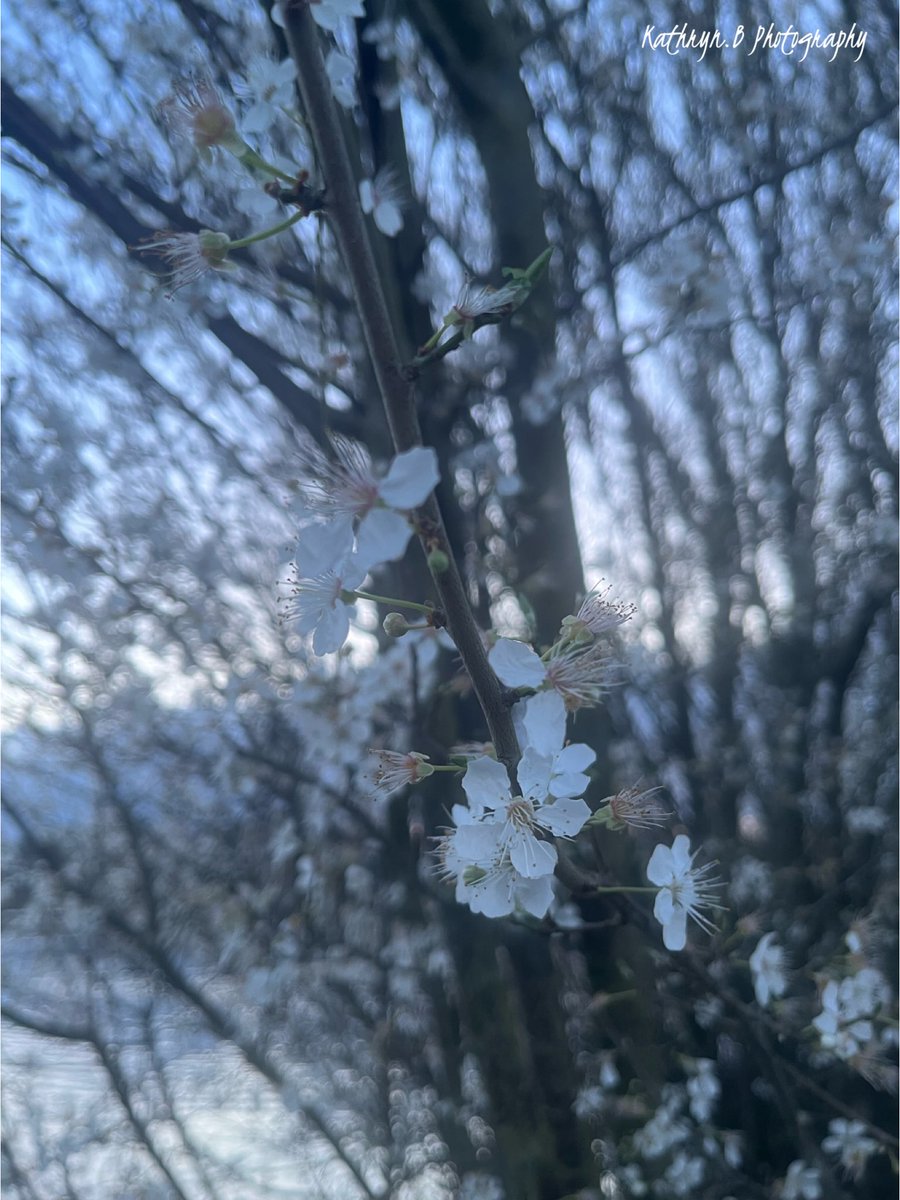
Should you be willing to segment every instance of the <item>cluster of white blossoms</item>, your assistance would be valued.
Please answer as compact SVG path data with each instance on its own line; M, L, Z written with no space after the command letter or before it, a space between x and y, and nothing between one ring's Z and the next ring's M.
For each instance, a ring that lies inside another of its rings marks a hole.
M295 621L299 632L313 635L313 651L319 655L339 650L347 638L358 590L365 579L376 567L402 557L412 532L409 515L424 502L440 478L435 450L419 446L394 457L385 475L379 475L364 447L341 436L332 437L333 460L315 447L304 454L304 475L297 484L309 523L302 528L297 540L297 553L282 608L283 619Z
M832 980L826 983L821 996L822 1010L813 1020L812 1024L818 1035L821 1048L844 1060L853 1059L876 1036L872 1020L889 994L884 977L875 968L865 967L858 972L840 981Z
M487 752L467 756L466 766L432 764L425 754L387 750L376 751L368 775L371 794L382 799L439 771L462 771L468 806L457 804L452 809L454 828L438 840L444 874L455 881L457 899L476 913L502 918L518 910L543 919L554 900L553 879L560 856L554 839L575 837L588 822L613 829L650 828L663 824L668 815L651 790L628 788L602 802L594 814L583 799L595 753L584 743L566 744L567 713L600 701L619 669L606 640L634 611L594 591L561 627L558 641L542 656L524 642L498 638L488 660L502 683L523 693L511 711L522 755L513 774ZM302 634L312 634L316 654L338 651L347 637L359 587L373 568L402 556L411 537L410 512L422 504L439 479L435 451L420 446L398 455L380 476L362 445L335 435L330 456L313 446L303 454L303 476L296 482L306 523L298 536L297 555L282 616L294 621ZM713 864L695 868L688 838L680 834L671 846L657 845L646 872L656 891L654 913L663 927L663 942L670 951L684 949L688 916L709 931L713 928L703 910L720 907L712 897L717 885L708 876Z
M669 815L652 790L629 787L602 801L594 813L582 798L591 780L586 773L596 755L586 744L566 744L567 713L598 702L612 684L619 668L606 641L635 611L630 606L611 603L597 590L588 595L577 614L564 619L557 642L542 656L524 642L498 638L487 657L501 682L522 694L511 710L522 756L513 775L489 753L466 754L466 766L435 766L415 752L377 751L369 777L373 796L383 798L438 771L464 771L462 783L469 805L455 804L452 809L453 828L437 840L444 875L455 882L456 898L476 913L501 918L520 910L538 919L546 916L554 899L553 879L559 859L555 838L573 838L589 823L592 827L650 829L664 824ZM654 912L663 927L663 941L669 950L684 949L688 916L708 931L713 928L704 911L720 907L713 897L718 884L708 876L713 864L695 868L688 838L680 834L671 846L657 845L646 870L656 895ZM328 487L329 504L334 504L332 483Z
M564 746L566 714L561 698L547 694L524 702L520 730L533 731L534 741L526 741L517 769L518 789L512 790L506 767L488 756L477 756L468 762L462 784L469 806L455 805L452 812L455 828L440 840L440 855L445 873L456 880L456 898L476 912L493 917L509 916L518 906L539 919L547 914L553 899L552 878L559 858L553 836L572 837L582 829L592 812L581 797L590 782L584 771L595 759L594 751L582 744Z

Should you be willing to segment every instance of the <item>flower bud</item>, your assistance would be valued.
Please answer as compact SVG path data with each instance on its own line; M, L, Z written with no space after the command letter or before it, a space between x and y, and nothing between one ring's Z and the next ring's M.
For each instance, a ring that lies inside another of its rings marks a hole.
M382 627L385 633L390 637L395 638L399 638L405 635L408 631L410 627L405 617L401 614L397 612L391 612L386 615L382 623Z
M434 574L444 574L449 568L449 559L446 553L438 549L434 549L428 555L427 561L430 569Z

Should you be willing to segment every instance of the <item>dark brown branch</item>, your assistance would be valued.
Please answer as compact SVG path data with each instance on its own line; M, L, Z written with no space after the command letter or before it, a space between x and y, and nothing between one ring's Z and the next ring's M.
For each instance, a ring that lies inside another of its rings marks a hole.
M299 85L327 187L327 213L351 281L373 369L396 451L402 452L422 444L413 386L404 373L403 361L358 200L357 185L321 55L317 28L306 3L287 10L286 32L289 48L298 68ZM450 569L432 575L441 607L447 615L449 628L480 702L498 757L513 774L520 753L510 712L490 665L453 557L437 500L433 496L418 512L419 536L426 554L434 548L446 553Z

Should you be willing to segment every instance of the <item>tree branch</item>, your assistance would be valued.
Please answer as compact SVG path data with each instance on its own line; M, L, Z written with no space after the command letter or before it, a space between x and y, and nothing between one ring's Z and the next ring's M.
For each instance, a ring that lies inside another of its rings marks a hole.
M422 444L414 389L404 370L403 361L358 200L356 181L321 55L317 28L306 2L286 9L286 32L289 49L297 65L300 90L326 184L326 211L350 278L374 372L394 446L399 453ZM450 567L442 573L431 572L448 625L484 713L497 755L513 776L520 752L510 712L497 679L492 671L454 559L437 501L433 496L417 512L419 536L426 554L434 548L445 552Z

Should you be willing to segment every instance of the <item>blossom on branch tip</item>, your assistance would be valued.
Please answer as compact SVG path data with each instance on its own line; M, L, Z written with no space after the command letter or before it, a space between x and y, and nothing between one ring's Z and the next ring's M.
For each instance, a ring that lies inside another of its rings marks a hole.
M373 750L368 751L375 761L369 767L365 773L371 784L373 799L384 799L407 786L421 781L434 773L434 769L427 760L429 756L414 752L403 753L387 750Z
M143 249L142 253L157 253L163 257L171 268L169 275L170 284L168 296L210 271L231 271L235 266L226 258L232 242L225 233L202 229L199 233L179 233L161 232L154 234L149 244Z
M368 563L352 552L352 531L347 527L328 536L329 546L327 550L320 544L323 527L311 527L301 532L298 542L298 563L288 581L289 594L282 602L282 620L295 621L301 634L313 634L313 650L318 655L335 652L342 647L349 633L350 618L355 602L353 591L361 585L368 572Z
M620 664L597 642L584 647L558 644L545 662L527 643L500 637L489 653L489 662L501 682L512 688L552 688L563 698L567 710L574 711L582 707L596 705L601 699L619 680Z
M468 764L463 782L473 820L456 831L459 855L474 862L491 861L507 853L514 868L526 878L536 878L554 871L558 857L556 847L542 835L572 836L582 828L591 812L583 800L570 796L554 797L550 791L553 763L527 747L517 767L520 795L512 795L505 767L494 759L477 757Z
M364 179L359 184L360 205L366 214L371 214L377 227L385 236L394 237L402 230L403 224L402 206L404 201L402 188L397 179L393 168L388 166L380 169L372 180Z
M780 1194L781 1200L820 1200L822 1193L821 1177L818 1168L809 1166L802 1160L794 1160L789 1166Z
M171 128L189 138L204 158L209 157L211 148L218 146L239 157L244 153L247 147L237 132L234 118L218 91L209 79L201 77L184 80L175 85L171 94L159 106L161 113Z
M683 949L686 943L686 923L689 916L707 932L714 931L714 925L703 913L703 909L718 909L723 907L712 897L720 884L707 876L715 864L711 863L695 869L692 864L697 853L691 854L689 838L681 833L675 838L671 849L663 844L656 845L646 870L648 880L659 888L654 905L654 915L663 927L663 941L667 949L674 951Z
M564 617L560 633L561 638L573 642L588 642L598 637L610 634L633 617L637 610L633 604L606 600L610 587L601 593L596 587L586 596L576 615Z
M497 290L487 285L477 289L473 287L471 281L466 281L451 312L444 320L447 325L471 325L476 319L491 316L505 315L521 296L523 290L521 284L507 284Z
M606 798L591 819L591 824L603 824L614 830L621 830L627 827L642 829L663 827L672 815L671 811L665 809L656 797L657 793L661 791L659 787L643 790L636 786L623 789L613 796Z
M294 85L296 77L296 66L290 57L279 62L267 56L260 56L250 61L243 78L238 84L236 90L238 95L250 102L249 107L242 119L242 127L245 132L257 134L265 132L273 125L283 109L293 107L295 103Z
M822 1141L822 1148L826 1153L838 1155L841 1167L850 1178L857 1179L862 1175L869 1158L880 1149L878 1141L865 1135L866 1126L862 1121L837 1118L829 1122L829 1135Z
M839 985L835 979L826 983L821 996L822 1010L811 1022L817 1032L822 1048L831 1052L837 1057L846 1061L858 1055L863 1047L871 1041L874 1035L874 1027L869 1019L858 1019L863 1012L870 1013L875 1011L871 1008L861 1010L852 991L844 986L850 981L845 980Z
M589 785L589 777L584 773L595 761L596 753L583 743L565 744L566 712L562 698L556 692L540 692L514 706L513 715L517 735L522 750L529 754L529 763L543 762L546 773L546 792L556 798L582 795Z
M332 561L340 554L339 547L348 530L355 526L358 554L370 567L402 557L412 532L406 514L423 503L439 480L437 457L433 448L415 447L396 456L384 476L377 475L366 449L350 439L335 434L331 439L336 458L330 459L317 447L308 448L303 455L304 477L296 483L306 510L328 523L308 526L303 532L314 538L320 530L319 540L324 557L318 559L323 570L328 564L329 546Z
M442 874L449 879L455 879L457 901L468 905L472 912L495 918L509 915L519 908L537 918L545 916L553 900L552 874L531 878L524 877L514 868L508 853L493 846L482 858L473 858L469 847L464 855L457 844L459 833L474 821L471 810L456 804L451 812L457 827L437 840Z

